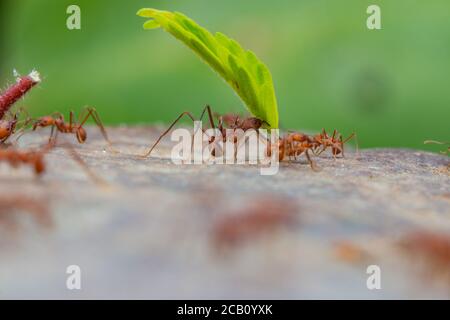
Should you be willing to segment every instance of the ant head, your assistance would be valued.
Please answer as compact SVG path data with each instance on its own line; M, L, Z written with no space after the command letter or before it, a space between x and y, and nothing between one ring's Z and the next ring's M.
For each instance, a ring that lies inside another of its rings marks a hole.
M86 141L87 135L86 130L82 127L78 127L76 131L76 136L79 143L84 143Z

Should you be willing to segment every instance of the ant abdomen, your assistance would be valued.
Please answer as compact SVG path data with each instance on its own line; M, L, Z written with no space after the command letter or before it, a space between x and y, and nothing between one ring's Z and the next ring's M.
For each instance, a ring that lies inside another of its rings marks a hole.
M87 135L86 131L83 127L79 127L76 132L76 136L79 143L84 143L86 140L87 139Z

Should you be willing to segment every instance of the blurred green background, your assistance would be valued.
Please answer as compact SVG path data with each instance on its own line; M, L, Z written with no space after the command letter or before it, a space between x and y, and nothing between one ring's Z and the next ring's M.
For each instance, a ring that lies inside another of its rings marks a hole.
M361 147L402 146L439 151L438 146L423 146L424 139L450 140L450 2L446 0L421 1L405 0L387 1L343 0L339 1L311 0L230 0L222 1L200 0L129 0L125 1L97 0L38 0L0 0L0 80L3 87L14 80L12 74L14 68L24 74L35 68L43 74L44 82L19 104L25 106L34 117L57 111L79 110L85 105L95 105L105 123L112 125L163 122L171 122L181 111L190 110L197 115L208 102L217 112L244 112L241 102L229 87L189 50L162 30L144 31L141 26L145 20L134 15L139 8L144 7L181 11L212 31L221 31L239 41L246 48L251 49L271 68L278 98L281 129L336 129L348 134L356 130ZM71 3L81 6L82 29L70 31L66 27L66 9ZM382 12L382 31L366 29L367 6L378 3Z

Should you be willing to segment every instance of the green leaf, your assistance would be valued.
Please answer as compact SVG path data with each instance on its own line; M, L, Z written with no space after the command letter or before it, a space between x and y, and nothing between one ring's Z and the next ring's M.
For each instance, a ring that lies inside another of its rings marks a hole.
M268 68L256 56L253 52L244 49L234 40L219 32L214 35L191 19L180 13L146 8L138 11L139 16L153 19L144 23L144 29L155 29L161 27L190 48L228 83L243 101L250 112L256 117L267 122L270 128L278 128L278 113L277 102L271 74Z

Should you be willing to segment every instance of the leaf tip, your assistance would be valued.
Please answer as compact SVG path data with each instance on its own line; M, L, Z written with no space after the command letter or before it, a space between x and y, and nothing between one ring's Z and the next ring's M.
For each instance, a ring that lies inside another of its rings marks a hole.
M139 9L136 14L137 14L137 16L148 18L152 18L154 16L155 10L150 8L141 8L143 9Z
M149 20L144 23L143 28L147 30L159 28L160 26L160 24L155 20Z

